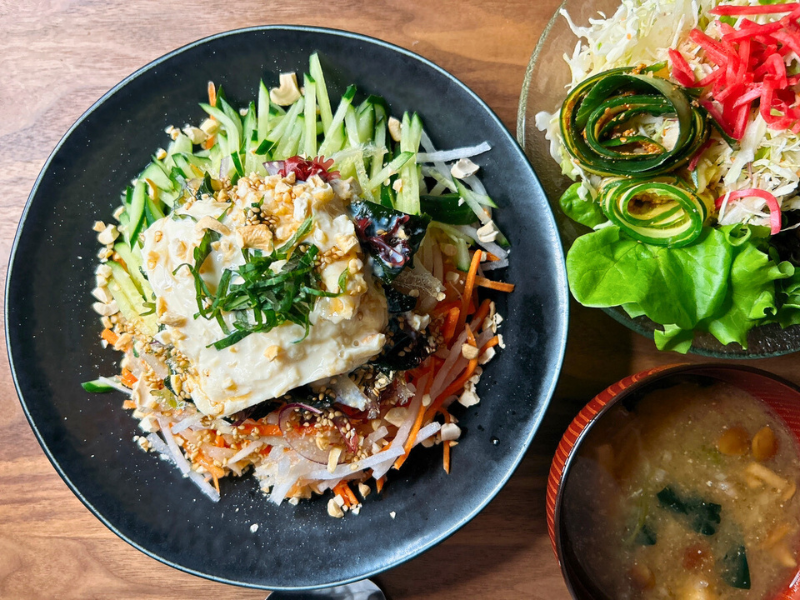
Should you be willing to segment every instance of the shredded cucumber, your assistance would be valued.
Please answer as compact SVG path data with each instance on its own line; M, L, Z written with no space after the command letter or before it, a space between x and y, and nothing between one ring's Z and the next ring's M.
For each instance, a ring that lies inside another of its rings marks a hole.
M316 122L317 106L315 81L312 76L305 74L304 79L305 102L304 113L305 126L304 139L304 150L306 157L313 157L317 155Z
M347 112L347 108L350 107L356 92L356 87L351 84L347 89L341 100L336 112L333 117L330 126L326 128L325 139L319 149L320 156L327 156L340 149L342 141L342 136L341 129Z
M419 178L415 157L404 165L400 172L400 178L402 182L402 186L397 198L396 207L397 209L410 214L419 214L420 207L419 202ZM422 121L416 113L410 117L406 112L403 117L400 150L404 152L411 152L415 156L418 151L422 132Z
M115 251L128 267L128 272L134 284L139 292L146 299L151 299L153 294L152 289L148 281L141 272L142 262L141 253L138 247L132 249L126 244L122 242L118 242L114 247Z
M359 151L352 158L356 173L357 178L362 189L362 194L366 200L375 202L371 189L364 161L363 152ZM353 148L361 148L362 141L359 135L358 126L355 109L351 105L347 107L345 115L345 125L348 138L348 142Z
M267 137L267 140L278 142L284 137L284 134L291 132L297 119L304 107L304 99L301 97L298 101L294 103L286 114Z
M310 56L310 76L314 79L319 107L321 120L323 127L323 131L327 131L331 124L333 119L331 106L324 77L318 55L319 54L315 53Z
M287 159L300 153L307 158L331 157L342 178L356 177L364 198L412 214L419 214L422 210L445 223L433 222L452 239L456 249L455 261L460 269L468 269L470 240L448 224L466 225L490 220L490 209L498 207L480 183L474 181L468 184L451 178L448 165L419 166L417 158L421 142L427 153L437 152L423 131L422 119L415 113L404 113L399 143L388 134L390 111L383 97L370 96L355 106L356 86L350 85L340 99L334 112L318 55L312 54L308 73L304 75L302 95L296 102L284 108L272 104L267 84L259 82L257 98L241 114L226 100L222 87L218 88L215 105L200 103L201 108L217 123L217 131L196 148L187 134L178 133L168 146L164 159L153 158L140 175L136 183L127 189L122 202L124 210L119 217L119 229L125 236L115 244L115 251L127 268L115 263L109 288L125 318L139 320L146 327L157 331L157 321L145 304L153 300L153 292L143 272L139 239L143 230L198 193L198 182L210 175L212 179L229 179L232 184L240 177L253 173L264 174L266 161Z
M226 136L232 143L229 147L239 148L240 144L240 132L241 124L237 115L235 121L227 114L221 110L204 103L200 103L201 108L218 121Z
M101 379L96 379L96 380L85 382L81 384L84 390L91 393L105 393L115 391L116 388L106 383Z
M266 139L270 126L270 106L269 93L263 81L261 81L259 87L257 121L257 132L259 144Z

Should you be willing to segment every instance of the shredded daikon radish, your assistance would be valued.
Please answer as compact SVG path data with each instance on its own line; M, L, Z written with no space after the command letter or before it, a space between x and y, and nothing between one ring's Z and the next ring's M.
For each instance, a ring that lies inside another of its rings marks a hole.
M427 152L422 152L417 154L417 163L447 162L456 161L463 158L468 158L490 151L491 147L487 142L483 142L475 146L461 148L443 151Z

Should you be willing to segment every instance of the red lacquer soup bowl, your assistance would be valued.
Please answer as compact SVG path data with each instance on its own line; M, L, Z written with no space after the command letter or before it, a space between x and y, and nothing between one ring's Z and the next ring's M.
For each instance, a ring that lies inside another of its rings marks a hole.
M689 365L685 364L653 368L628 377L610 386L586 405L574 419L561 439L551 466L548 480L546 503L548 529L553 548L569 591L576 600L601 600L605 598L580 565L564 522L569 518L564 509L564 489L578 450L592 428L616 403L645 396L648 391L668 386L674 378L676 383L688 377L706 378L723 382L741 389L764 402L800 442L800 387L767 372L755 368L723 364ZM775 596L774 600L800 600L800 568L787 585Z

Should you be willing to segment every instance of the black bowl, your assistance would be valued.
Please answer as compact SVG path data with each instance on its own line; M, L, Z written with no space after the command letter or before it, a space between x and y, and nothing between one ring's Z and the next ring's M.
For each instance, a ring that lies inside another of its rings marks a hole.
M565 348L568 302L561 246L548 203L527 160L499 119L472 91L436 65L405 50L361 35L322 29L276 26L227 32L186 46L137 71L105 95L71 128L50 157L31 192L14 245L7 279L6 332L11 366L24 411L38 439L55 468L82 502L113 531L138 549L171 566L218 581L270 589L314 588L357 580L402 563L438 543L474 517L503 486L523 456L541 420L555 386ZM339 520L328 517L323 497L295 506L269 504L252 478L222 481L222 502L213 505L172 466L135 447L136 422L121 408L122 394L92 396L82 391L79 383L116 371L117 356L98 347L99 326L90 298L97 247L92 221L109 218L126 183L146 164L155 149L168 143L164 127L202 120L200 106L209 79L222 84L235 105L256 97L259 78L275 83L281 71L305 72L310 53L319 51L333 99L351 82L362 92L384 95L394 114L418 110L435 144L449 148L489 141L493 150L481 158L484 185L503 207L496 218L514 245L507 277L518 289L508 297L497 296L499 309L507 318L502 328L507 348L490 364L480 388L483 402L459 415L465 434L454 455L451 476L442 471L440 450L415 451L402 471L393 473L382 495L371 494L360 514Z

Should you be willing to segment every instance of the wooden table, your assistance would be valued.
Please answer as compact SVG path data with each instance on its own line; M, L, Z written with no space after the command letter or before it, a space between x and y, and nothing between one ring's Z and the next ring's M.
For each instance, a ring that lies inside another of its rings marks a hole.
M98 97L131 72L163 54L196 39L228 29L270 23L321 25L373 35L420 53L456 75L490 104L511 131L515 130L517 105L525 67L541 32L559 2L555 0L359 2L355 0L333 3L241 0L237 3L139 0L121 2L80 0L42 0L17 3L0 1L0 115L0 261L5 269L17 223L31 186L48 155L64 132ZM550 411L528 455L508 485L479 517L434 550L376 579L390 598L439 600L470 598L559 600L568 597L547 537L544 515L544 490L549 462L559 438L576 411L597 392L626 375L659 364L703 360L656 352L651 342L627 330L601 312L572 305L569 345L562 377ZM2 364L0 379L0 598L159 598L258 599L266 593L214 583L173 570L144 555L117 538L85 509L53 470L30 431L19 406L6 362ZM756 364L800 383L796 357L760 361Z

